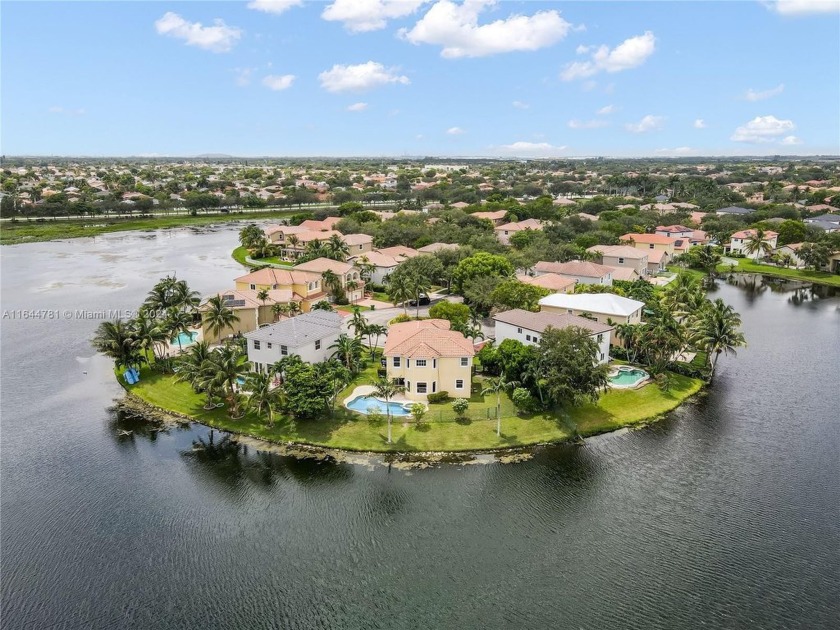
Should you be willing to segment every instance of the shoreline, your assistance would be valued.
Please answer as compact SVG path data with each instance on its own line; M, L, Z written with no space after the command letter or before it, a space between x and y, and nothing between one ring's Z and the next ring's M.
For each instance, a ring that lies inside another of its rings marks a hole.
M117 408L159 423L168 428L196 424L234 436L238 441L246 443L259 450L301 458L330 458L340 461L350 461L358 457L378 458L416 465L438 463L479 463L472 460L486 456L506 464L531 458L536 450L545 447L566 444L585 444L586 439L620 431L641 429L662 420L676 409L695 400L706 392L709 383L699 381L698 387L676 402L672 407L647 417L614 427L602 427L589 431L577 431L575 435L553 440L540 440L503 447L493 448L434 450L362 449L324 445L304 441L286 440L275 440L220 426L194 416L155 405L124 387L125 393L123 398L116 401ZM651 383L648 387L656 387Z

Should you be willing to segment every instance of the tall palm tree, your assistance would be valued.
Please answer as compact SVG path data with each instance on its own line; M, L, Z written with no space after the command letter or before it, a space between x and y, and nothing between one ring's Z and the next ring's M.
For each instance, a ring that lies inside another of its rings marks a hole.
M386 378L382 378L375 383L373 392L375 396L380 398L385 401L387 420L387 443L392 443L392 418L389 403L396 395L404 391L404 387L398 385L392 381Z
M322 241L318 240L308 241L305 247L304 255L306 259L312 260L317 258L326 257L327 251Z
M350 292L351 296L354 295L354 291L359 287L359 283L355 280L351 280L346 283L346 289ZM351 304L355 302L355 297L351 300Z
M147 351L151 351L154 358L157 360L160 355L158 351L168 340L168 335L160 323L149 316L147 311L141 311L135 319L131 323L133 333L136 338L138 348Z
M482 395L495 394L496 398L497 437L501 435L501 426L500 403L501 393L517 386L520 383L516 381L508 381L505 374L503 372L499 377L487 379L488 385L480 391Z
M296 251L299 244L300 244L300 238L296 235L292 234L285 240L289 247Z
M228 403L229 415L234 418L239 416L238 380L248 372L248 362L242 360L242 350L236 345L226 345L215 349L211 352L208 369L205 374L205 384L218 387L224 392Z
M637 359L641 329L639 325L628 323L620 323L615 325L616 337L621 340L627 353L627 359L630 364L635 363Z
M139 361L138 340L129 323L120 319L110 322L102 322L97 328L95 335L92 340L92 344L97 351L102 353L114 360L117 368L137 365Z
M712 302L702 311L697 319L694 330L694 341L698 347L706 351L710 362L710 381L714 374L718 358L722 353L735 355L737 348L746 345L745 337L739 330L741 323L740 315L730 306L725 303L719 298Z
M267 289L262 289L257 293L256 298L263 303L263 307L267 301L269 297L269 293Z
M378 342L380 337L387 334L387 328L385 325L377 324L369 324L366 328L366 333L368 337L369 348L372 356L374 356L378 347Z
M169 306L175 306L189 312L193 312L200 303L200 294L196 291L190 289L186 281L182 280L173 283L171 291L171 302Z
M341 277L333 271L328 269L322 273L322 282L327 290L333 297L334 300L342 289L341 282Z
M407 301L410 300L413 294L412 287L407 278L403 275L398 275L395 277L391 277L389 281L388 293L391 300L395 307L401 303L407 316Z
M175 337L179 346L179 350L183 351L180 335L182 333L190 333L190 327L193 321L192 315L185 311L181 310L176 307L171 307L167 312L166 318L164 324L167 333L170 339Z
M345 334L341 334L336 341L329 348L335 351L330 357L336 359L342 363L350 373L356 374L358 370L358 363L362 353L362 344L360 339L355 337L351 337Z
M187 352L179 356L177 363L177 374L175 380L189 383L197 393L203 392L207 395L206 409L212 409L214 405L212 401L219 389L205 388L206 376L212 366L210 344L205 341L200 341L189 348Z
M755 258L762 258L772 253L772 247L766 239L767 238L765 230L761 228L757 228L750 234L745 243L744 248L745 252L749 255L757 254Z
M350 321L347 325L354 330L355 337L360 338L366 334L367 334L367 328L368 322L364 316L358 308L354 308Z
M270 428L274 426L274 413L279 403L282 392L282 387L273 388L272 385L273 375L268 371L263 373L257 372L251 372L246 377L246 386L250 394L246 402L246 407L261 416L263 413L267 413L268 421L267 426Z
M206 304L207 308L203 314L203 322L214 336L220 338L223 331L232 327L234 323L239 322L239 316L227 306L221 296L214 296L209 298Z
M279 321L280 317L288 312L286 304L279 303L275 303L272 307L272 313L274 316L275 321Z
M431 279L417 275L416 275L411 278L411 288L413 296L415 300L416 314L417 319L419 320L420 300L421 295L428 293L431 287Z

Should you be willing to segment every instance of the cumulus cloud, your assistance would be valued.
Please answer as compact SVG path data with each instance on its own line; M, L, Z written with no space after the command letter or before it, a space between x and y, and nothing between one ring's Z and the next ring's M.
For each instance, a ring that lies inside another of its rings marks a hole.
M304 5L303 4L302 0L253 0L247 4L247 8L267 13L279 15L293 7Z
M783 136L795 130L795 125L792 120L784 119L778 119L773 115L756 117L744 125L738 127L733 134L730 139L735 142L758 143L777 142Z
M694 121L693 126L696 129L703 129L707 128L707 124L704 119L700 118L699 118Z
M780 143L782 145L795 145L802 144L802 140L794 135L790 135L783 138Z
M448 129L447 129L446 133L449 135L461 135L465 133L465 132L466 131L459 127L455 126Z
M566 65L560 76L562 80L567 81L589 77L601 72L615 73L641 66L655 50L655 36L651 31L647 31L642 35L637 36L627 39L611 50L606 44L599 47L592 53L590 61L573 62Z
M608 115L613 113L618 109L613 105L608 105L599 109L597 112L598 115Z
M794 16L799 15L820 14L840 12L840 0L771 0L765 4L772 10L782 15L790 15Z
M241 37L243 31L237 27L229 26L221 19L215 19L213 26L205 26L198 22L189 22L174 12L168 12L155 22L155 27L158 34L183 40L187 45L194 46L215 52L229 52Z
M360 112L366 110L368 106L368 104L364 102L358 102L348 106L346 109L351 112Z
M234 68L235 78L235 82L237 86L244 87L250 85L252 75L255 69L246 67L246 68Z
M564 39L572 28L571 24L562 18L556 10L539 11L530 16L517 14L485 24L478 24L479 14L487 8L496 4L495 0L468 0L459 5L449 0L439 0L429 10L411 29L401 29L398 34L411 43L438 45L442 47L441 55L445 58L480 57L515 51L535 51L552 45Z
M345 28L352 32L366 32L383 29L387 24L388 20L404 17L413 13L430 0L336 0L324 9L321 15L323 20L342 22Z
M625 127L628 131L635 133L642 133L651 131L661 129L664 122L663 116L645 115L639 122L626 124Z
M330 92L361 91L393 83L404 84L409 84L410 80L405 76L397 74L395 68L386 68L383 64L371 61L362 64L352 65L335 65L330 69L319 74L319 79L322 87Z
M604 127L610 125L609 121L596 119L584 121L576 119L571 119L567 124L570 129L591 129Z
M274 91L280 91L285 90L291 87L295 79L295 75L287 74L289 75L269 75L264 77L262 81L263 85Z
M784 84L779 84L778 86L764 91L756 91L751 88L746 91L743 98L749 101L753 102L767 99L780 94L784 91Z
M521 109L522 110L527 109L530 107L527 103L520 101L516 100L512 102L513 107L517 109Z
M498 152L514 156L520 156L547 157L559 154L567 148L566 146L555 146L545 142L539 142L539 143L523 141L518 141L510 144L497 147Z

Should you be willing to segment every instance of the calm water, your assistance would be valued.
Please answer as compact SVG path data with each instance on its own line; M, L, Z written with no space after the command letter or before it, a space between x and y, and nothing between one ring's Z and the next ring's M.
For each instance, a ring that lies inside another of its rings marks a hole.
M593 439L584 447L545 448L526 463L453 466L407 471L380 465L337 464L270 455L239 447L215 436L211 449L193 452L194 441L211 439L201 427L155 435L138 428L130 438L118 436L125 423L106 410L119 392L107 361L94 356L87 343L97 319L2 320L2 624L4 628L322 628L331 627L794 628L837 628L840 610L840 299L807 291L778 291L748 280L737 286L723 284L716 292L742 312L751 347L721 362L714 391L653 427ZM234 229L122 235L2 248L2 309L123 309L135 307L156 278L174 271L204 293L240 271L228 255L237 240Z

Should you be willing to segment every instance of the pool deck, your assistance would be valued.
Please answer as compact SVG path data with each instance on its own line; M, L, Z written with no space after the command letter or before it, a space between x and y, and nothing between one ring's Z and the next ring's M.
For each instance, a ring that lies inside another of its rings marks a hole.
M343 400L342 404L347 408L348 403L360 396L375 396L375 387L371 385L360 385L355 387L351 394ZM422 401L415 401L408 399L404 394L398 394L391 398L390 402L398 403L402 404L420 402L428 407L427 403L422 403Z
M632 384L619 384L610 382L608 386L613 389L619 390L624 389L638 389L652 382L652 378L648 372L638 367L621 364L610 366L610 371L608 377L614 376L622 371L637 370L645 373L647 376Z
M179 347L177 341L173 343L168 341L167 345L167 351L169 354L174 356L186 351L193 344L203 340L203 331L199 328L197 329L189 329L193 333L197 333L190 344Z

